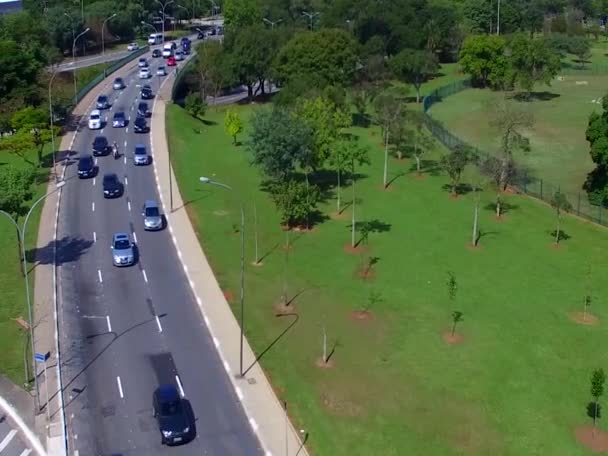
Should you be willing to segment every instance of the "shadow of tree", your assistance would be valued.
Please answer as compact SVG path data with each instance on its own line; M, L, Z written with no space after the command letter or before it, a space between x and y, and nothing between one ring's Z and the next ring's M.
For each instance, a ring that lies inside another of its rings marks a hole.
M463 183L459 183L456 187L456 192L455 190L456 195L465 195L473 191L473 187L471 184ZM444 184L443 186L442 184L442 189L447 191L451 193L453 192L453 189L451 184Z
M562 229L560 229L558 238L560 241L564 240L568 240L572 237L568 234ZM553 230L548 233L554 238L552 239L555 239L557 234L557 230Z
M388 223L383 222L378 219L372 219L367 221L361 221L355 224L355 231L360 234L360 239L357 241L356 246L360 244L367 244L368 240L369 234L374 233L384 233L390 231L392 225ZM352 223L347 225L348 231L352 230Z
M515 204L514 204L504 201L501 200L500 205L500 209L501 215L507 214L507 213L511 211L519 208L519 206ZM484 209L491 212L496 212L496 204L497 203L493 202L484 206Z
M54 253L56 248L56 264L59 265L76 261L93 245L93 241L77 237L64 236L63 238L57 240L53 240L44 247L31 249L26 251L26 258L29 263L36 263L34 267L39 264L52 264L55 260Z
M425 159L421 159L421 173L426 174L433 176L439 176L441 173L441 167L438 161L436 160ZM416 172L417 170L415 161L410 167L409 172Z

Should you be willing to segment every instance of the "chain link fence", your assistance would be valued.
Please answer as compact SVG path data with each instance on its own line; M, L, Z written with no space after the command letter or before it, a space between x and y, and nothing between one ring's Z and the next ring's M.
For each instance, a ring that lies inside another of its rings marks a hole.
M434 138L450 149L458 147L466 147L476 152L477 156L481 158L480 163L492 157L492 154L472 146L447 129L439 122L431 117L428 111L435 104L441 102L444 98L470 88L471 80L464 80L455 82L437 89L423 98L423 113L422 118L425 125ZM518 192L537 198L550 204L556 192L561 189L559 185L533 176L524 170L516 170L509 186ZM600 205L591 204L586 192L569 193L560 191L566 198L571 206L571 213L590 221L608 227L608 210ZM608 72L608 66L603 72Z

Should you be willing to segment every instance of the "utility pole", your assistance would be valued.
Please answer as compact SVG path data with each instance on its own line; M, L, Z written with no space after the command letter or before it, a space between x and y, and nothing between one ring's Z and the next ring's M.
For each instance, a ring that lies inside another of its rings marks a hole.
M307 12L305 11L301 13L303 14L302 15L308 18L310 22L310 28L311 32L313 30L314 22L314 18L320 14L320 13L315 11L311 12Z

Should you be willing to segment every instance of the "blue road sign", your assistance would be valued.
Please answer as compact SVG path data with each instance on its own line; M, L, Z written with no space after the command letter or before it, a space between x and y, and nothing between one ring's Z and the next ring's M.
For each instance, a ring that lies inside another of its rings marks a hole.
M38 362L45 362L49 359L50 355L50 352L45 353L47 354L43 354L35 353L35 361Z

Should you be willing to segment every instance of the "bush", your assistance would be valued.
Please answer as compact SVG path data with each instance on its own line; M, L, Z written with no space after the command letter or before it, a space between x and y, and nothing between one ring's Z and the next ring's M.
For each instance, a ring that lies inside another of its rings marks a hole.
M204 116L206 111L207 105L201 98L200 94L196 93L191 93L185 97L185 107L186 111L196 118Z

